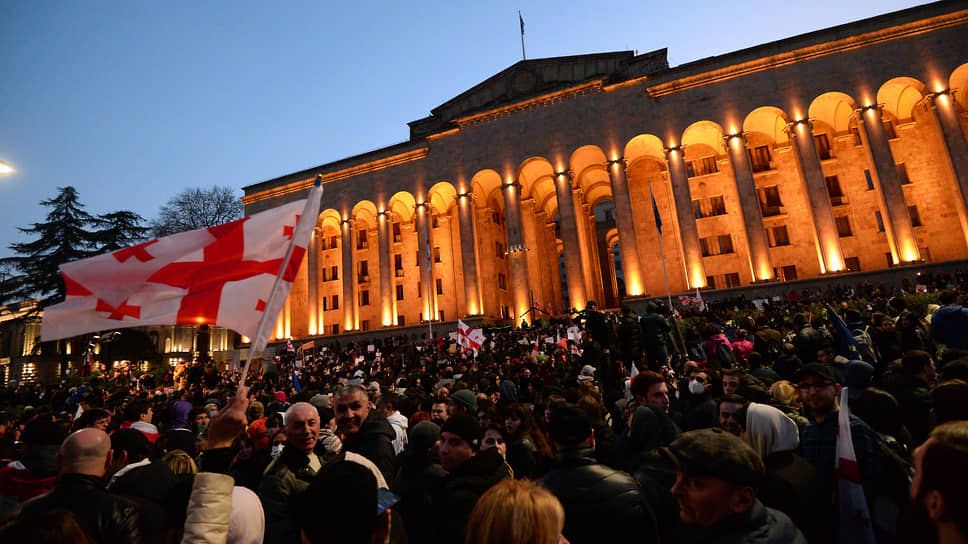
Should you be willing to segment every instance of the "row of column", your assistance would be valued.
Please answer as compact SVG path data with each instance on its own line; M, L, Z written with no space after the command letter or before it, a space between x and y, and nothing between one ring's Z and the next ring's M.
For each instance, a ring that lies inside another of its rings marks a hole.
M867 106L856 111L858 128L880 191L888 241L896 263L919 261L919 249L879 106ZM810 206L821 269L826 272L844 271L845 260L810 120L797 120L787 126L797 165ZM582 309L596 290L593 265L597 257L589 246L580 242L588 235L587 212L583 202L576 202L573 176L568 170L554 173L568 297L572 307ZM752 276L756 282L775 280L775 276L757 190L744 134L724 135L728 158L732 167L744 223ZM705 272L682 145L665 150L687 280L690 288L705 286ZM968 244L968 146L954 99L948 92L929 95L925 106L937 123L947 151L947 164L956 183L957 205L963 233ZM514 182L503 184L510 289L515 323L519 323L532 306L525 228L522 224L520 185ZM624 158L607 162L622 255L622 265L628 296L644 295L644 272L639 253ZM474 195L462 192L457 198L466 316L483 314ZM430 250L430 204L426 202L416 205L416 223L425 319L437 317L437 308ZM378 220L381 317L385 326L395 322L395 299L391 280L389 214L381 211ZM353 281L353 231L349 220L342 221L343 330L355 330L359 319ZM318 248L314 238L310 261L310 324L323 333L316 276ZM542 269L541 274L556 272L557 266ZM554 229L553 221L543 221L545 229ZM541 290L548 291L548 282L541 279ZM537 229L527 237L537 239ZM537 219L542 212L531 214Z

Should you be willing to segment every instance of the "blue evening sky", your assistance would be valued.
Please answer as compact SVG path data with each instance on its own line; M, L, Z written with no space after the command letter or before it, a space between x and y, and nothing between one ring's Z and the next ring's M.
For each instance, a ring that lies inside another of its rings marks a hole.
M74 185L91 214L130 209L150 220L161 204L185 187L214 185L243 186L406 140L409 122L424 117L433 108L521 59L518 10L524 15L528 59L634 49L641 53L667 47L671 66L921 4L915 0L837 0L651 1L567 2L542 0L451 2L191 1L0 0L0 158L18 171L0 178L0 257L9 255L8 244L25 240L15 228L43 220L45 210L37 202L54 195L57 186Z

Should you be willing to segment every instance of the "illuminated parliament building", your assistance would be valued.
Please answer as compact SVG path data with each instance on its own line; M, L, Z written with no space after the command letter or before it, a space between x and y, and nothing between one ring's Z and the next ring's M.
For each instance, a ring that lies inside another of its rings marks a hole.
M304 337L416 325L429 319L447 321L467 317L519 322L541 311L556 314L597 301L600 307L667 293L661 255L673 294L876 270L917 263L968 260L968 3L942 1L671 67L664 49L643 54L626 51L521 61L431 110L429 116L410 123L409 141L244 187L248 215L305 196L317 174L326 189L310 249L277 326L276 337Z

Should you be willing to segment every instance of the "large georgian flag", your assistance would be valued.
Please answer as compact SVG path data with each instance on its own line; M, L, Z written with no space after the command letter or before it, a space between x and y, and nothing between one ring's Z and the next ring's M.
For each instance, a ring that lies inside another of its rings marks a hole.
M222 225L173 235L60 266L66 288L66 301L44 309L42 321L42 340L47 341L98 331L147 325L190 325L209 324L225 327L252 338L253 351L260 342L262 347L288 293L306 251L319 208L322 189L317 184L307 199L290 203Z

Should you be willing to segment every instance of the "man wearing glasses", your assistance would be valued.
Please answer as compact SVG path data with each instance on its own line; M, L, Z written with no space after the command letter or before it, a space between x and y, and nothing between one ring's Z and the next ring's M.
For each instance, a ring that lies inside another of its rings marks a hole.
M838 427L839 402L841 386L838 382L836 373L828 366L818 363L810 363L802 367L799 374L798 388L801 399L811 418L811 422L803 431L800 442L800 455L814 466L822 497L830 498L828 514L820 518L831 522L828 534L836 534L838 516L833 502L835 481L834 474ZM869 506L874 497L877 477L881 472L883 462L881 440L874 430L859 418L850 414L851 435L861 477L861 481Z

